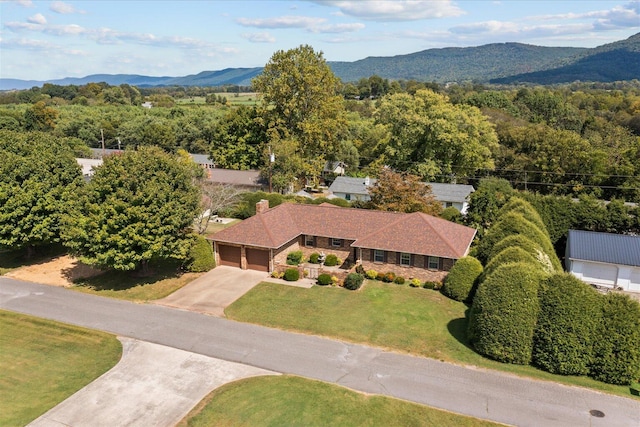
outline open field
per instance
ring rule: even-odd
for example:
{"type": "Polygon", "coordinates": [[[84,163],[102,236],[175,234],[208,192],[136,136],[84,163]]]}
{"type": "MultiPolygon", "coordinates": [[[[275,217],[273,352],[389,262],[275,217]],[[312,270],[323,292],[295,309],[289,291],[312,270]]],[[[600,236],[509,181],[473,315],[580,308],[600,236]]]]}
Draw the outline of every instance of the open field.
{"type": "Polygon", "coordinates": [[[215,390],[200,403],[178,426],[186,426],[306,426],[369,426],[373,425],[388,426],[436,426],[466,427],[497,426],[502,425],[476,419],[396,399],[380,396],[370,396],[338,386],[293,376],[275,376],[273,377],[255,377],[230,383],[215,390]]]}
{"type": "MultiPolygon", "coordinates": [[[[215,95],[226,98],[228,102],[232,105],[255,105],[257,100],[257,93],[234,93],[220,92],[215,95]]],[[[181,98],[175,100],[176,104],[181,105],[197,105],[206,104],[206,97],[202,96],[194,96],[192,97],[181,98]]]]}
{"type": "Polygon", "coordinates": [[[115,365],[120,358],[122,349],[120,342],[112,335],[0,310],[0,426],[21,426],[27,424],[95,379],[115,365]]]}
{"type": "Polygon", "coordinates": [[[226,317],[235,320],[355,342],[465,365],[471,365],[510,373],[532,378],[585,387],[627,397],[632,397],[629,387],[609,385],[584,377],[554,375],[528,366],[504,364],[484,358],[471,348],[466,338],[467,321],[465,315],[467,308],[464,304],[449,299],[436,291],[371,281],[367,281],[360,291],[349,291],[342,288],[315,286],[309,289],[266,283],[259,284],[225,310],[226,317]]]}

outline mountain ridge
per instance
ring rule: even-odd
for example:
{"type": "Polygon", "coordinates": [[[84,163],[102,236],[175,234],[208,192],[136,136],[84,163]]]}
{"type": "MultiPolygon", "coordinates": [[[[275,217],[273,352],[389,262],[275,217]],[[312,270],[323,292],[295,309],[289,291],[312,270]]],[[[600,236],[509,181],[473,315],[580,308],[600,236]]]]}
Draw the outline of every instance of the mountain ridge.
{"type": "MultiPolygon", "coordinates": [[[[499,83],[505,84],[522,83],[550,84],[571,82],[576,80],[605,82],[640,79],[640,32],[626,39],[592,48],[560,47],[547,47],[513,42],[495,43],[472,47],[450,47],[429,49],[413,53],[388,57],[372,56],[351,62],[341,61],[328,62],[334,73],[345,82],[356,82],[360,79],[376,75],[389,80],[415,80],[441,83],[458,82],[499,83]]],[[[0,78],[0,90],[27,89],[47,83],[62,85],[79,85],[95,82],[105,82],[111,85],[127,84],[141,87],[158,86],[213,86],[234,85],[249,86],[252,78],[261,73],[263,67],[246,68],[226,68],[222,70],[206,71],[185,76],[147,76],[136,74],[95,74],[83,77],[71,77],[41,81],[0,78]]]]}

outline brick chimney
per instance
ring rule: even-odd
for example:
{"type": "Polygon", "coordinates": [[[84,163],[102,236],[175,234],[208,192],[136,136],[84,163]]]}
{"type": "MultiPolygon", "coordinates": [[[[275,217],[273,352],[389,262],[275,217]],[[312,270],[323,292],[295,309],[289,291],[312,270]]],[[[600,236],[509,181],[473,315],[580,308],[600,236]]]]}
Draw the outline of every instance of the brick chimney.
{"type": "Polygon", "coordinates": [[[256,214],[260,214],[266,212],[269,208],[269,201],[265,199],[263,199],[256,203],[256,214]]]}

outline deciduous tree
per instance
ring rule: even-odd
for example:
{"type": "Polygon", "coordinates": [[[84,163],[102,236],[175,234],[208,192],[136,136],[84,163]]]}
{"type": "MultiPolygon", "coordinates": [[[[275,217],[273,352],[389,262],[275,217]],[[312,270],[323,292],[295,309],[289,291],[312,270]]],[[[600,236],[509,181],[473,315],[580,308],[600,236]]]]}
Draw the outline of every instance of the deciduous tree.
{"type": "Polygon", "coordinates": [[[74,158],[72,150],[64,139],[37,132],[27,133],[0,130],[0,246],[17,249],[26,248],[28,257],[32,255],[36,247],[59,241],[60,235],[60,220],[71,198],[75,197],[83,183],[81,170],[74,158]]]}
{"type": "Polygon", "coordinates": [[[125,270],[141,269],[143,274],[147,274],[149,261],[173,258],[185,259],[190,246],[189,233],[198,211],[200,196],[194,177],[195,171],[193,162],[182,157],[169,154],[156,147],[140,147],[137,151],[127,150],[123,154],[106,157],[81,196],[72,213],[65,218],[64,244],[84,262],[90,265],[125,270]]]}
{"type": "Polygon", "coordinates": [[[377,181],[370,189],[370,193],[371,199],[370,204],[373,209],[410,213],[413,212],[422,212],[433,215],[439,215],[442,211],[442,204],[436,200],[431,191],[431,187],[421,182],[419,177],[415,175],[397,173],[388,168],[383,168],[380,173],[377,181]]]}

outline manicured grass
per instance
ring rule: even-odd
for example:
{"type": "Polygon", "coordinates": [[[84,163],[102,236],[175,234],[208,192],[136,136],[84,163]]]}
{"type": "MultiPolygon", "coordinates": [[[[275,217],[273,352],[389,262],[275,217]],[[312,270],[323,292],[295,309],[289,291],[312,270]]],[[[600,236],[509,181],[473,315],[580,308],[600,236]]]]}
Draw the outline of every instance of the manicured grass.
{"type": "Polygon", "coordinates": [[[32,421],[101,375],[116,364],[120,358],[122,350],[120,342],[112,335],[0,310],[0,426],[22,426],[32,421]]]}
{"type": "Polygon", "coordinates": [[[130,272],[112,271],[90,278],[79,280],[71,289],[87,293],[137,302],[149,301],[164,298],[200,276],[203,273],[182,273],[178,271],[179,264],[167,262],[152,267],[154,274],[149,277],[136,277],[130,272]]]}
{"type": "Polygon", "coordinates": [[[203,233],[207,236],[211,236],[217,232],[229,227],[242,221],[239,219],[235,219],[227,223],[217,223],[213,221],[208,223],[206,231],[203,233]]]}
{"type": "Polygon", "coordinates": [[[497,426],[501,424],[475,419],[396,399],[380,396],[369,396],[338,386],[293,376],[267,376],[246,379],[231,383],[215,390],[208,396],[178,425],[183,426],[319,426],[457,426],[497,426]]]}
{"type": "Polygon", "coordinates": [[[231,319],[317,335],[332,337],[357,343],[361,343],[460,364],[472,365],[539,379],[586,387],[624,396],[631,397],[630,387],[609,385],[584,377],[554,375],[529,366],[504,364],[484,358],[471,348],[466,337],[467,321],[465,315],[467,308],[464,304],[449,299],[436,291],[371,281],[367,281],[360,291],[349,291],[342,288],[315,286],[309,289],[266,283],[259,284],[225,310],[225,314],[231,319]]]}

